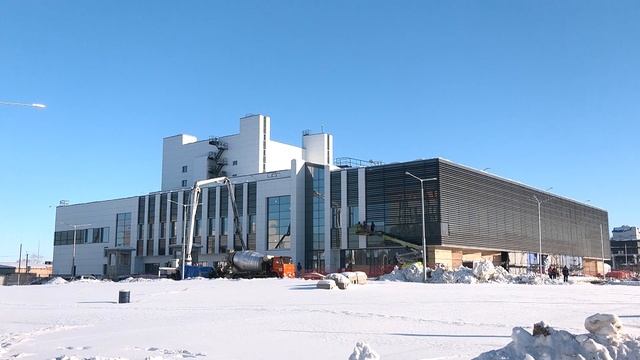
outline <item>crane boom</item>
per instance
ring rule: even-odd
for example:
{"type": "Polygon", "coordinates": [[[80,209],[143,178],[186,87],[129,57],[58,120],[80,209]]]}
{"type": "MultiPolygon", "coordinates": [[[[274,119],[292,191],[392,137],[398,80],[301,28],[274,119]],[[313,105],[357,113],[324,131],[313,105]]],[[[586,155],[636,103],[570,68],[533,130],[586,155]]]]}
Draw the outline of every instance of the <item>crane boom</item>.
{"type": "Polygon", "coordinates": [[[196,213],[202,186],[210,184],[219,183],[225,184],[228,190],[233,212],[234,232],[234,244],[236,237],[240,239],[242,250],[247,250],[242,236],[242,229],[237,208],[235,199],[234,188],[229,178],[223,176],[205,180],[199,180],[194,183],[190,196],[190,221],[186,246],[186,264],[191,266],[192,260],[191,253],[193,245],[196,213]]]}

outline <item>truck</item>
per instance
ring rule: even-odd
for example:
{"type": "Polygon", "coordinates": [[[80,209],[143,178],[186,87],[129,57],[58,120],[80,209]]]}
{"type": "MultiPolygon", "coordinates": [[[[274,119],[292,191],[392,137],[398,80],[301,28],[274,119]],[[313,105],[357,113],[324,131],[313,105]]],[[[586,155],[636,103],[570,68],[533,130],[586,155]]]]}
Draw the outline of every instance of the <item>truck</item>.
{"type": "MultiPolygon", "coordinates": [[[[233,230],[234,244],[238,241],[241,245],[242,251],[232,251],[223,255],[222,259],[216,262],[213,273],[215,277],[247,278],[262,277],[295,277],[295,266],[292,262],[291,257],[265,255],[254,251],[248,250],[242,235],[242,226],[240,222],[234,192],[234,188],[229,178],[224,176],[205,180],[200,180],[195,182],[190,195],[190,204],[198,204],[202,186],[210,184],[221,183],[227,187],[233,214],[234,232],[233,230]]],[[[191,251],[193,246],[195,218],[196,214],[194,206],[190,206],[190,219],[186,244],[185,257],[181,272],[187,274],[186,269],[193,271],[191,251]]],[[[290,228],[276,246],[277,249],[286,236],[290,235],[290,228]]]]}
{"type": "Polygon", "coordinates": [[[246,251],[231,252],[227,254],[227,260],[218,262],[216,268],[217,276],[235,278],[255,278],[262,277],[295,278],[295,266],[289,256],[278,256],[264,255],[255,251],[246,250],[246,251]]]}

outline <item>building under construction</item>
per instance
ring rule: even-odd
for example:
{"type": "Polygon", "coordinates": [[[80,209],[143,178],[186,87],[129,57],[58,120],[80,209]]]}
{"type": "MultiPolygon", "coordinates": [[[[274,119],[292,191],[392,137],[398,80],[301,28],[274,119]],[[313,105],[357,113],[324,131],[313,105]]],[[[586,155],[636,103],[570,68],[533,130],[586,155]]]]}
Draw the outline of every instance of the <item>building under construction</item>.
{"type": "Polygon", "coordinates": [[[609,249],[601,245],[608,236],[608,216],[604,210],[442,159],[433,159],[391,164],[333,157],[333,139],[331,134],[303,132],[301,147],[281,143],[271,139],[269,116],[251,115],[240,120],[240,133],[201,140],[189,135],[172,136],[163,140],[162,187],[160,191],[133,197],[57,207],[53,267],[54,274],[101,275],[116,277],[157,272],[158,268],[181,258],[191,210],[195,210],[192,257],[195,263],[211,264],[223,254],[246,247],[268,255],[290,256],[308,270],[327,272],[347,268],[367,271],[371,276],[388,271],[396,264],[421,258],[423,204],[428,263],[457,267],[482,258],[488,258],[515,271],[537,269],[539,262],[570,266],[588,273],[601,272],[599,259],[609,258],[609,249]],[[189,204],[191,188],[195,181],[228,176],[231,185],[213,184],[203,187],[197,204],[189,204]],[[414,178],[424,179],[424,196],[421,200],[421,182],[414,178]]]}

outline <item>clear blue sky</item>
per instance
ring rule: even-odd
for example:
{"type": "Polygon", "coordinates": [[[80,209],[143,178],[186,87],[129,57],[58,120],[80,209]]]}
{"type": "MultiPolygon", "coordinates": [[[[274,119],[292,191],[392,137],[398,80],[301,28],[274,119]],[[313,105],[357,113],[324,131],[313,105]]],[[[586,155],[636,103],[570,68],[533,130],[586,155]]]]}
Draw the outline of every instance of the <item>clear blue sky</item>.
{"type": "Polygon", "coordinates": [[[55,206],[61,198],[76,203],[143,194],[160,188],[162,137],[184,132],[201,137],[238,132],[238,118],[248,113],[263,113],[272,116],[272,135],[276,140],[299,145],[302,130],[323,128],[335,136],[335,155],[394,162],[421,158],[442,157],[519,181],[604,208],[609,211],[610,226],[640,225],[639,178],[640,82],[640,3],[636,1],[335,1],[7,1],[0,2],[0,100],[47,103],[47,110],[0,106],[0,194],[0,261],[15,260],[21,241],[27,251],[51,257],[55,206]]]}

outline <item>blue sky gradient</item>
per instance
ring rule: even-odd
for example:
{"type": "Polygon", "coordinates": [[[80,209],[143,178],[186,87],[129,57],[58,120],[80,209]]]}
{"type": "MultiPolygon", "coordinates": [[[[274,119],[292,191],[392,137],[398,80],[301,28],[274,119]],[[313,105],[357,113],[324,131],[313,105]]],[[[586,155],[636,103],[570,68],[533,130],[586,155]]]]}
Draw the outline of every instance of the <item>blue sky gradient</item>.
{"type": "Polygon", "coordinates": [[[0,262],[16,260],[20,242],[26,251],[51,257],[55,206],[61,198],[77,203],[143,194],[160,188],[162,137],[188,132],[201,138],[238,132],[238,118],[248,113],[263,113],[272,116],[272,138],[299,146],[302,129],[326,130],[335,136],[335,155],[392,162],[435,157],[442,157],[543,189],[553,187],[553,192],[609,210],[610,226],[640,225],[638,137],[640,130],[640,3],[636,1],[349,1],[187,1],[14,1],[0,1],[0,100],[46,103],[47,110],[0,106],[0,163],[4,172],[0,179],[0,262]]]}

